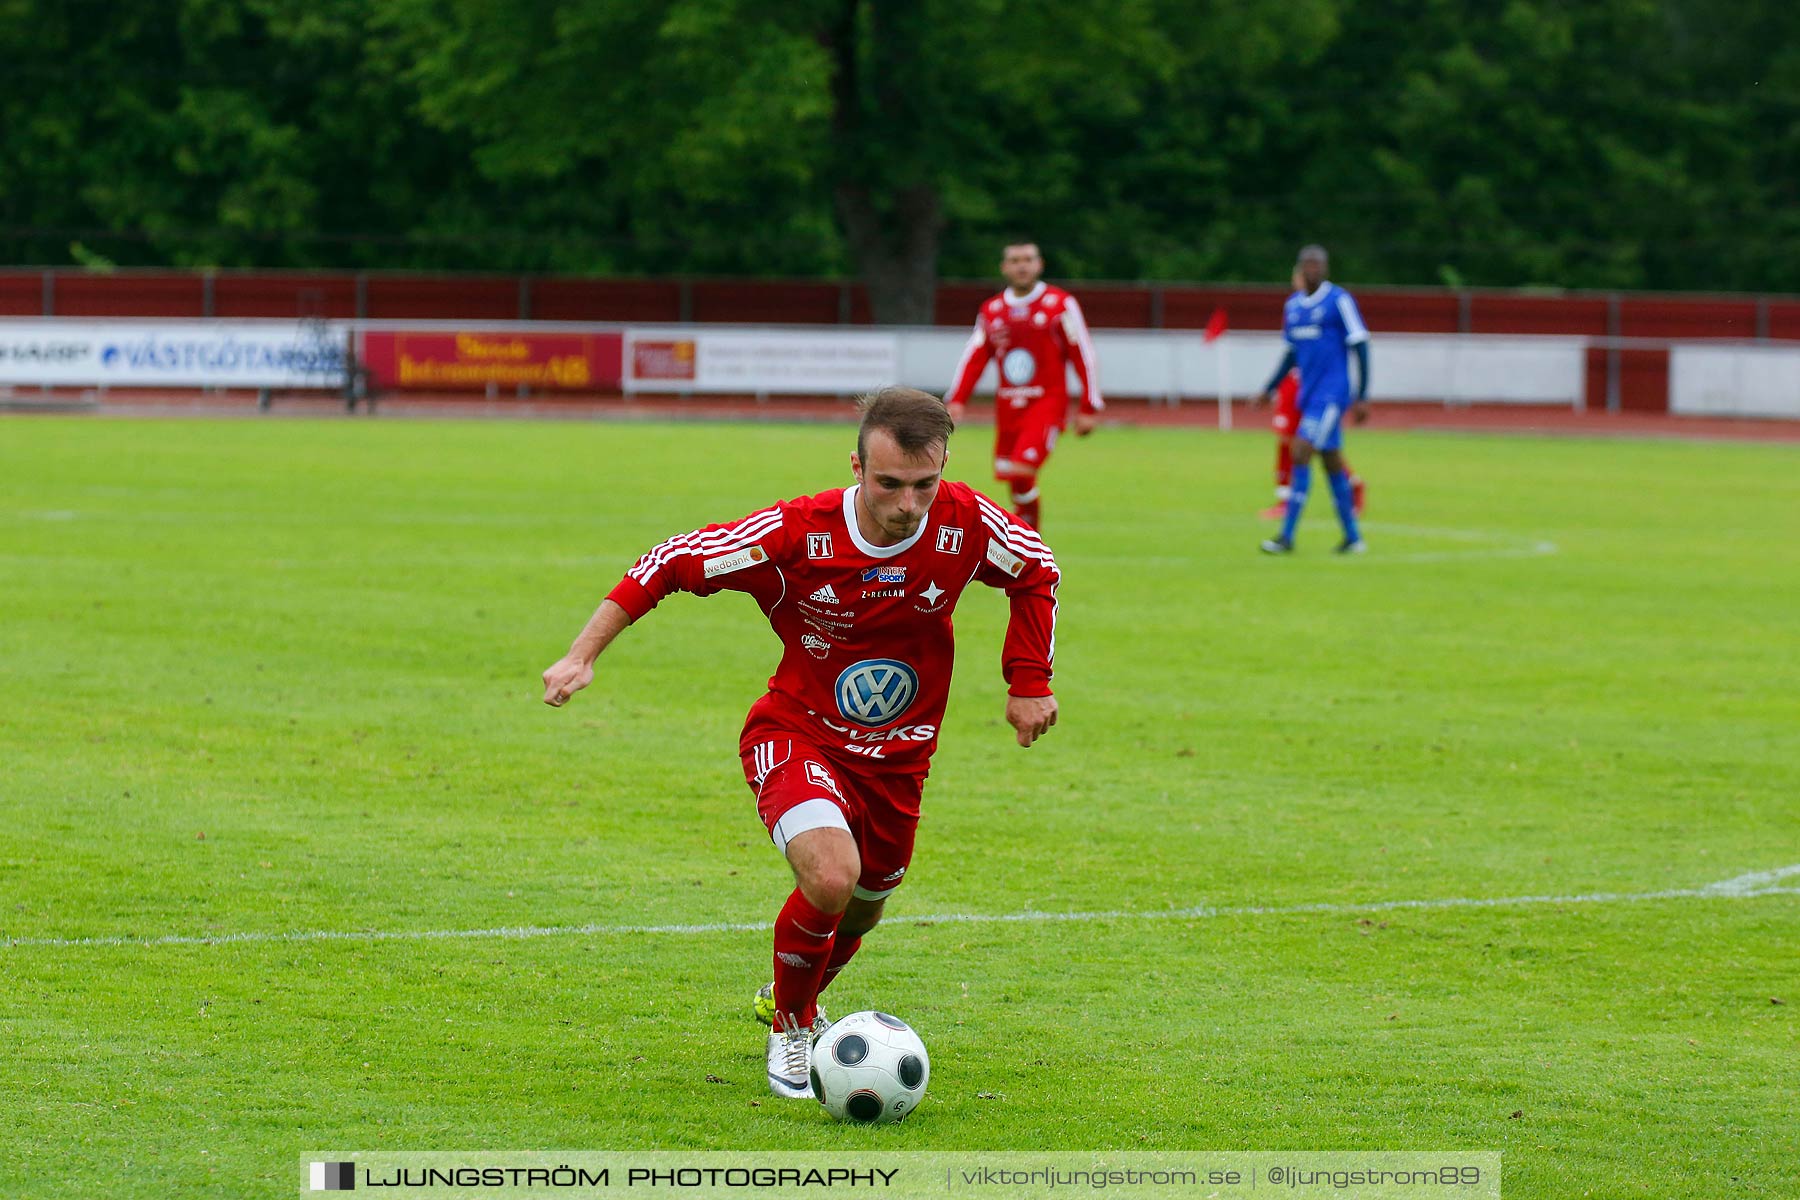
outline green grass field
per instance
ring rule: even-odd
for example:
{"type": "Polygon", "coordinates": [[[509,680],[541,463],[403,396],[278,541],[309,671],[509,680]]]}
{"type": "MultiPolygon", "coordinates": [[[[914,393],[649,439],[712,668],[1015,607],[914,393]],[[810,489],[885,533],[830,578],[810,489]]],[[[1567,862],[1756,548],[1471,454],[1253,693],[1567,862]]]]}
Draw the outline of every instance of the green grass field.
{"type": "MultiPolygon", "coordinates": [[[[1370,556],[1339,561],[1329,505],[1316,498],[1292,560],[1257,555],[1270,446],[1266,435],[1118,429],[1064,447],[1046,480],[1046,535],[1062,564],[1058,729],[1030,752],[1012,745],[997,670],[1003,599],[973,594],[960,611],[960,673],[909,879],[828,1004],[900,1012],[933,1049],[932,1095],[913,1119],[871,1131],[768,1096],[749,996],[770,975],[763,931],[624,932],[617,927],[768,922],[790,882],[757,821],[735,757],[736,730],[776,659],[774,637],[744,597],[673,598],[603,658],[597,684],[560,712],[540,704],[538,679],[635,555],[669,534],[848,480],[849,427],[305,420],[178,421],[9,418],[0,433],[0,1194],[39,1196],[292,1195],[299,1155],[314,1148],[1461,1149],[1503,1151],[1507,1197],[1800,1195],[1800,952],[1800,474],[1793,447],[1358,433],[1351,448],[1371,487],[1370,556]],[[597,926],[536,936],[290,938],[519,928],[597,926]],[[963,921],[1025,913],[1094,915],[1070,921],[963,921]]],[[[982,483],[985,430],[956,447],[951,474],[982,483]]]]}

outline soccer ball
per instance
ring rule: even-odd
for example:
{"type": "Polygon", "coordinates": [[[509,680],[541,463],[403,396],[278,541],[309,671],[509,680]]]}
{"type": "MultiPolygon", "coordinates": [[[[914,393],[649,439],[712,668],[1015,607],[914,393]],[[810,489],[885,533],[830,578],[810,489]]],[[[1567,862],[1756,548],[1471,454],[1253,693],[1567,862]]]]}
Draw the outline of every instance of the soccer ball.
{"type": "Polygon", "coordinates": [[[886,1013],[866,1011],[851,1014],[834,1023],[813,1045],[811,1082],[815,1095],[833,1117],[857,1123],[873,1124],[899,1121],[920,1104],[929,1079],[929,1058],[922,1040],[904,1021],[886,1013]]]}

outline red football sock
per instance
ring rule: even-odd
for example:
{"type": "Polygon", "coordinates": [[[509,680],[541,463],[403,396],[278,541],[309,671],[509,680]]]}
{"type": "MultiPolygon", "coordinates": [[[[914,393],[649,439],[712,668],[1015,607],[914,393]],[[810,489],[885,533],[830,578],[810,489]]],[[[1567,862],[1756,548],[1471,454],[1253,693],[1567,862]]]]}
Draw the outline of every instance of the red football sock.
{"type": "Polygon", "coordinates": [[[825,914],[816,909],[797,887],[783,906],[774,928],[774,995],[777,1008],[777,1029],[783,1013],[789,1014],[803,1027],[810,1025],[816,1014],[816,1000],[830,956],[835,931],[842,914],[825,914]]]}
{"type": "Polygon", "coordinates": [[[820,993],[829,988],[839,973],[856,953],[860,946],[862,938],[852,938],[836,937],[819,986],[820,993]]]}
{"type": "Polygon", "coordinates": [[[1033,529],[1040,528],[1040,492],[1035,477],[1012,480],[1011,487],[1014,514],[1033,529]]]}
{"type": "Polygon", "coordinates": [[[1278,438],[1278,447],[1276,471],[1276,483],[1278,487],[1287,487],[1291,485],[1292,475],[1292,459],[1291,438],[1278,438]]]}

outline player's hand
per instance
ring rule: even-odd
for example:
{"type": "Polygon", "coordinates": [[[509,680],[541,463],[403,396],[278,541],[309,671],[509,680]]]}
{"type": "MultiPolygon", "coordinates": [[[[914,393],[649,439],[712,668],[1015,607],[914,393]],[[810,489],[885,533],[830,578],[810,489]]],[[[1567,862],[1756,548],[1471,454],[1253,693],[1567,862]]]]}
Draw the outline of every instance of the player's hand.
{"type": "Polygon", "coordinates": [[[1259,408],[1268,405],[1272,399],[1272,391],[1264,390],[1255,396],[1253,400],[1254,406],[1259,408]]]}
{"type": "Polygon", "coordinates": [[[553,707],[560,707],[576,692],[588,686],[594,678],[593,665],[575,657],[565,657],[547,669],[542,675],[545,688],[544,702],[553,707]]]}
{"type": "Polygon", "coordinates": [[[1054,696],[1032,697],[1009,696],[1006,708],[1006,720],[1016,729],[1016,740],[1021,747],[1028,747],[1057,723],[1057,703],[1054,696]]]}
{"type": "Polygon", "coordinates": [[[1075,430],[1078,436],[1084,437],[1089,435],[1098,427],[1098,415],[1091,413],[1078,413],[1075,419],[1075,430]]]}
{"type": "Polygon", "coordinates": [[[1364,424],[1369,418],[1369,404],[1362,399],[1353,404],[1351,412],[1353,423],[1359,426],[1364,424]]]}
{"type": "Polygon", "coordinates": [[[946,405],[947,411],[953,423],[960,425],[966,414],[966,404],[960,403],[950,403],[946,405]]]}

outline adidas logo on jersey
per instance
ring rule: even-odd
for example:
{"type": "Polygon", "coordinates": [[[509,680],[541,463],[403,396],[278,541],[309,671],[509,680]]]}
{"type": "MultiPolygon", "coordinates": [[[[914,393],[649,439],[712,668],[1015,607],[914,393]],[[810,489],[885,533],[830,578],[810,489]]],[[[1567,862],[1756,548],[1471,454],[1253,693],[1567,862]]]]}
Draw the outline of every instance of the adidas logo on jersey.
{"type": "Polygon", "coordinates": [[[841,601],[831,585],[827,584],[822,586],[811,594],[810,599],[824,603],[837,604],[841,601]]]}

